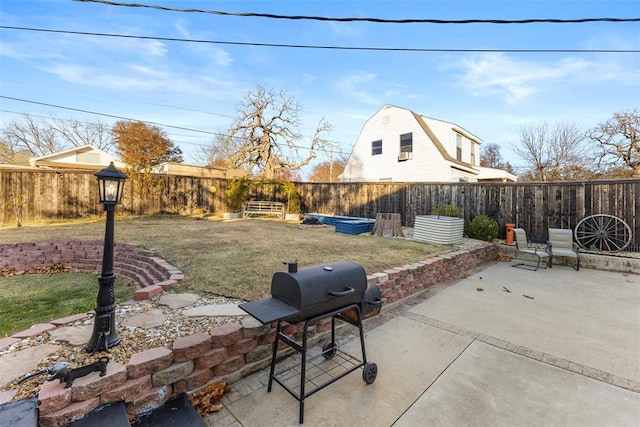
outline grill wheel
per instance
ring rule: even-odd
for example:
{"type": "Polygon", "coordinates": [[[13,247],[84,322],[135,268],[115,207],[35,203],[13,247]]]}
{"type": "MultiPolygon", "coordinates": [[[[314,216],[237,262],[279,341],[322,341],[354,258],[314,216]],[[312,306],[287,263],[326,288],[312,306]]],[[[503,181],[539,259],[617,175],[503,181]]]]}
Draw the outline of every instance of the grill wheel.
{"type": "Polygon", "coordinates": [[[365,363],[364,367],[363,368],[363,379],[367,384],[371,384],[375,381],[377,374],[378,368],[377,370],[377,365],[374,363],[365,363]]]}

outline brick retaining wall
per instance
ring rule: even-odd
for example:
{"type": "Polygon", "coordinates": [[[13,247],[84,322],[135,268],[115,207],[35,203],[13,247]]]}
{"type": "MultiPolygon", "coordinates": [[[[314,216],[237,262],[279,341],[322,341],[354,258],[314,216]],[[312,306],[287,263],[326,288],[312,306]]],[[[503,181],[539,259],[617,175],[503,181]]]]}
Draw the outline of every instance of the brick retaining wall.
{"type": "MultiPolygon", "coordinates": [[[[73,270],[83,272],[100,273],[102,262],[104,243],[96,241],[56,241],[47,242],[0,244],[0,269],[5,268],[17,274],[60,264],[73,270]]],[[[114,244],[114,273],[118,276],[128,279],[134,283],[138,289],[133,296],[135,300],[147,299],[158,293],[158,288],[174,285],[184,277],[181,271],[161,258],[155,256],[153,251],[141,249],[132,244],[114,244]]]]}
{"type": "MultiPolygon", "coordinates": [[[[106,375],[102,377],[94,374],[77,379],[71,388],[65,389],[63,383],[45,382],[38,396],[39,404],[39,424],[43,427],[61,427],[81,418],[98,407],[113,402],[124,401],[128,412],[133,417],[145,413],[161,405],[173,395],[198,389],[212,381],[232,383],[250,374],[269,366],[276,325],[263,325],[251,317],[246,317],[239,323],[232,323],[214,327],[207,333],[200,333],[175,339],[171,349],[162,347],[150,349],[133,355],[126,366],[113,362],[109,363],[106,375]]],[[[494,259],[498,253],[498,245],[485,244],[472,249],[458,251],[369,275],[368,282],[379,287],[386,304],[390,304],[435,285],[465,276],[467,271],[494,259]]],[[[331,319],[324,319],[309,330],[309,345],[324,340],[331,327],[331,319]]],[[[303,324],[285,325],[283,332],[299,340],[303,324]]],[[[293,353],[293,349],[283,347],[277,357],[285,357],[293,353]]],[[[0,266],[2,266],[2,254],[8,252],[3,244],[0,248],[0,266]]],[[[36,252],[42,250],[35,246],[27,250],[36,252]]],[[[84,251],[95,258],[95,251],[84,251]]]]}

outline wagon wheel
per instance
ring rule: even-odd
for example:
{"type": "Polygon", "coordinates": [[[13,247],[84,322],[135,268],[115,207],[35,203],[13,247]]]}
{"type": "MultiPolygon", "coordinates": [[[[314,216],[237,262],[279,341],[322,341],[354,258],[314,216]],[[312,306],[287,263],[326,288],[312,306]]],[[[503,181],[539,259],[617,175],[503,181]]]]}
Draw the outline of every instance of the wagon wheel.
{"type": "Polygon", "coordinates": [[[589,250],[595,248],[601,251],[609,251],[614,252],[619,251],[627,247],[631,241],[631,228],[621,219],[612,215],[602,214],[597,214],[583,218],[577,225],[574,233],[576,241],[582,248],[589,250]]]}

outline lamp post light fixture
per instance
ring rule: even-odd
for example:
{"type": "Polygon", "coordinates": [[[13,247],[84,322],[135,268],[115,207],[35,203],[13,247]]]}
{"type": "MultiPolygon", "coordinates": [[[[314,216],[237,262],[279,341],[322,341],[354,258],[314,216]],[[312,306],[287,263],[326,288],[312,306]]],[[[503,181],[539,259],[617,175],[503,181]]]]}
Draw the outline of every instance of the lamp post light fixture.
{"type": "Polygon", "coordinates": [[[86,352],[93,353],[103,350],[107,351],[121,342],[121,338],[118,336],[115,325],[115,295],[113,287],[116,277],[113,271],[114,245],[114,216],[115,206],[121,203],[124,186],[127,176],[116,168],[112,161],[109,166],[96,173],[99,189],[99,202],[104,205],[104,209],[107,213],[106,221],[102,271],[98,279],[99,287],[95,312],[93,333],[85,348],[86,352]]]}

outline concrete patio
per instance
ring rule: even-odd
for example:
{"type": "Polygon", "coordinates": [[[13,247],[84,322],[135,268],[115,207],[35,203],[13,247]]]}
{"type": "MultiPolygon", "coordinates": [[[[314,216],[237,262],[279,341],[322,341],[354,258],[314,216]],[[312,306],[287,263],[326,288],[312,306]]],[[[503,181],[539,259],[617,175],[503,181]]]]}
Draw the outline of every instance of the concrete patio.
{"type": "MultiPolygon", "coordinates": [[[[450,286],[437,289],[387,308],[382,314],[365,322],[367,358],[378,365],[378,376],[373,384],[367,386],[358,370],[306,399],[304,425],[313,426],[365,425],[370,426],[462,426],[540,426],[640,426],[640,275],[585,269],[578,271],[562,266],[534,271],[512,268],[510,263],[496,263],[450,286]]],[[[224,397],[225,409],[206,418],[207,424],[218,426],[298,426],[298,402],[277,384],[267,393],[268,372],[263,371],[232,384],[234,391],[224,397]]],[[[359,357],[359,340],[349,333],[339,340],[340,348],[359,357]]]]}

